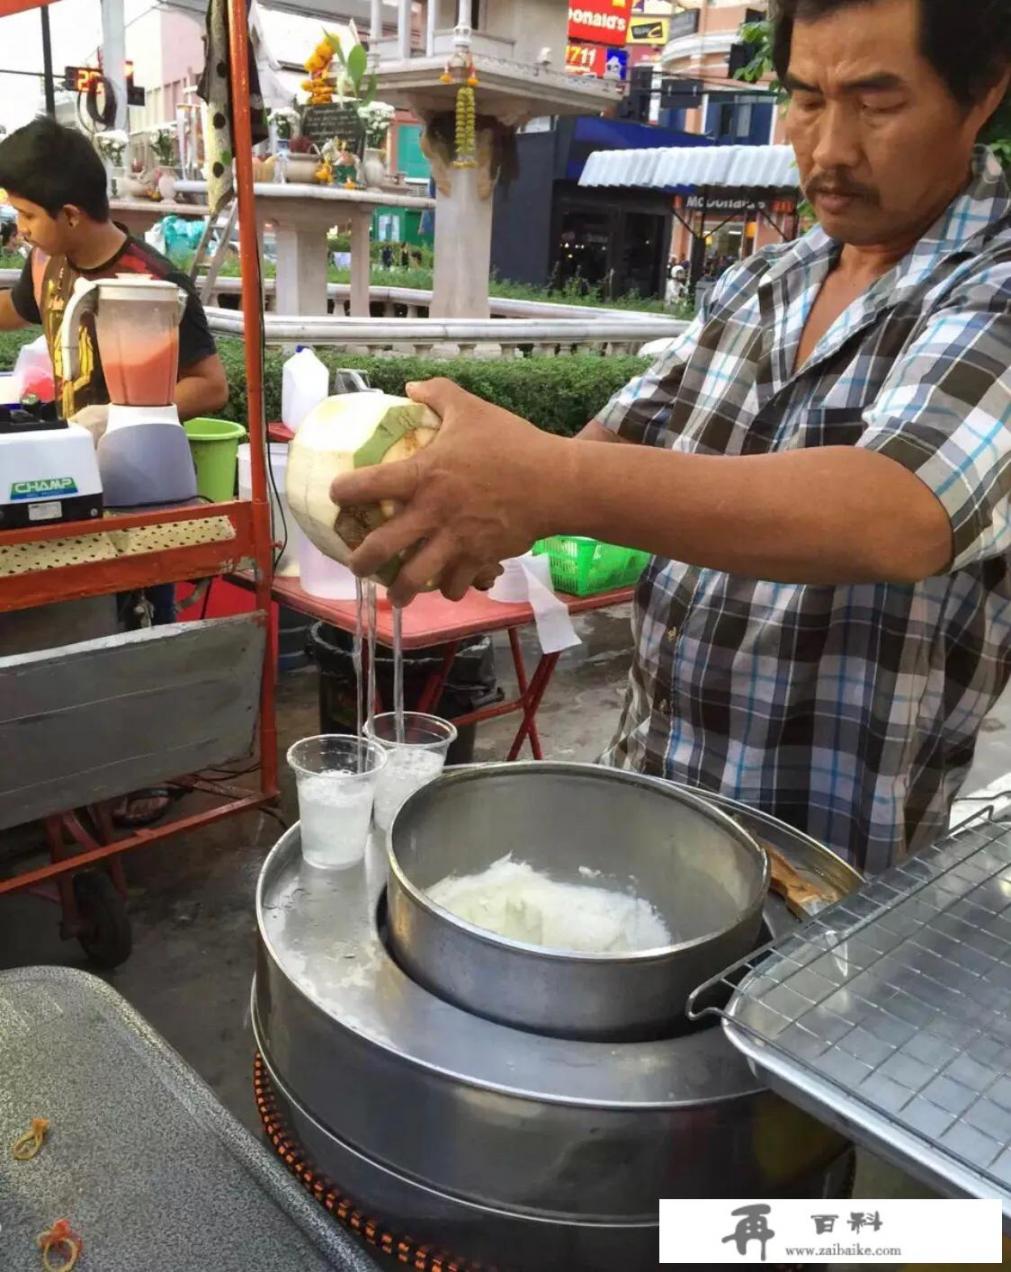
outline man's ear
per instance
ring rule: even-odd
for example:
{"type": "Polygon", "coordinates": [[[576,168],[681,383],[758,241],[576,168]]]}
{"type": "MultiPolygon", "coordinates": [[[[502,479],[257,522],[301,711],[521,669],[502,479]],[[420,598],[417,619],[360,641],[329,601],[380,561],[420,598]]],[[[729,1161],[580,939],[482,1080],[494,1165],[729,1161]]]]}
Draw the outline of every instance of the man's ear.
{"type": "Polygon", "coordinates": [[[65,219],[67,226],[72,230],[77,228],[81,223],[84,213],[77,205],[67,204],[62,207],[58,215],[62,215],[65,219]]]}

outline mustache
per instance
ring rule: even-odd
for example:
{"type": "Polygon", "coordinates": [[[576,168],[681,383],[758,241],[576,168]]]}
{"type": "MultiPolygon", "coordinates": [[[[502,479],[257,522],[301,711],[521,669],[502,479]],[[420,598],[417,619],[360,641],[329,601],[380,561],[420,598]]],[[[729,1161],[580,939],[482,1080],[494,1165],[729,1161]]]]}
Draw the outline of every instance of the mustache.
{"type": "Polygon", "coordinates": [[[816,194],[828,194],[862,199],[876,205],[879,201],[878,192],[873,188],[846,178],[827,175],[812,178],[805,184],[805,192],[809,199],[816,194]]]}

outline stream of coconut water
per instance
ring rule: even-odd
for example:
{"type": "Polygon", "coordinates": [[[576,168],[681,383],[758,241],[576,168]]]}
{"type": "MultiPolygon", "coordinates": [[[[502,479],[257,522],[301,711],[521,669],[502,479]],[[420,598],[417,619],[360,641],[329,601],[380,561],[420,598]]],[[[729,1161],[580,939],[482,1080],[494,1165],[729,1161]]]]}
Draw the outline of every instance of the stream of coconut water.
{"type": "MultiPolygon", "coordinates": [[[[357,579],[356,584],[356,622],[352,652],[352,658],[356,687],[356,731],[359,738],[364,737],[365,731],[374,714],[376,698],[376,659],[377,585],[371,580],[364,581],[357,579]]],[[[402,608],[393,606],[393,708],[395,716],[395,736],[398,743],[405,742],[402,636],[402,608]]],[[[364,753],[360,753],[359,769],[364,762],[364,753]]]]}
{"type": "Polygon", "coordinates": [[[396,738],[398,744],[405,742],[404,714],[404,692],[402,638],[402,607],[393,606],[393,648],[394,670],[393,690],[396,738]]]}

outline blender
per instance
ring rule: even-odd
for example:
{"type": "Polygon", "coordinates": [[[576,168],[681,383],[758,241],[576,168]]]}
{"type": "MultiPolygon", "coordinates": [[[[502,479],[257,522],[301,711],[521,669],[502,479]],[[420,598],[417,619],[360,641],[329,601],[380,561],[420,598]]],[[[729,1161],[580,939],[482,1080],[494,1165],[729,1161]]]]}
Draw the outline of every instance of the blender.
{"type": "Polygon", "coordinates": [[[196,476],[190,448],[174,402],[179,360],[179,324],[186,305],[186,293],[172,282],[134,274],[94,280],[78,279],[64,314],[61,334],[63,378],[71,381],[88,357],[81,349],[96,340],[110,400],[107,430],[96,448],[106,508],[129,508],[185,502],[196,498],[196,476]],[[84,320],[93,315],[93,326],[84,320]]]}

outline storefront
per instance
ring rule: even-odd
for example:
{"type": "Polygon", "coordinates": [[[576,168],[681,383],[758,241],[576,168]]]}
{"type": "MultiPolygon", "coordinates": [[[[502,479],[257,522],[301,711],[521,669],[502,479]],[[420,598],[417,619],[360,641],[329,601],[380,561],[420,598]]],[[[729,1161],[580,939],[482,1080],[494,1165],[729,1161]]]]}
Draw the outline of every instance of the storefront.
{"type": "Polygon", "coordinates": [[[580,181],[580,189],[606,191],[611,199],[634,192],[664,192],[671,201],[674,223],[670,256],[675,261],[690,261],[691,282],[713,276],[730,262],[742,259],[769,243],[793,239],[798,233],[798,183],[792,150],[785,146],[728,146],[703,149],[683,147],[645,152],[595,152],[586,163],[580,181]]]}
{"type": "Polygon", "coordinates": [[[623,295],[633,291],[646,297],[664,293],[674,214],[672,199],[666,192],[632,188],[606,191],[583,188],[579,181],[588,158],[595,152],[640,154],[647,148],[708,146],[706,139],[634,123],[590,117],[543,122],[519,135],[519,177],[509,186],[496,189],[491,267],[499,277],[540,286],[564,287],[574,285],[609,295],[623,295]]]}

